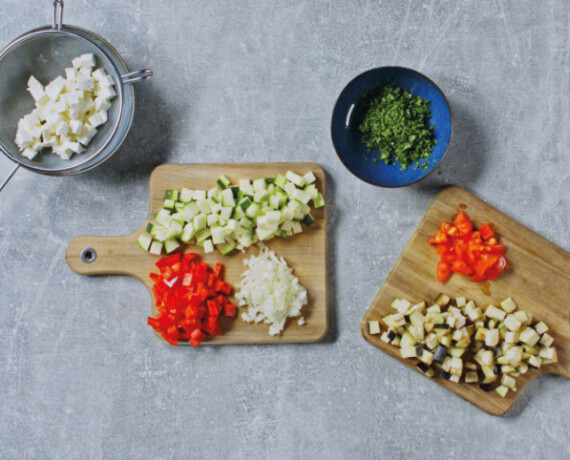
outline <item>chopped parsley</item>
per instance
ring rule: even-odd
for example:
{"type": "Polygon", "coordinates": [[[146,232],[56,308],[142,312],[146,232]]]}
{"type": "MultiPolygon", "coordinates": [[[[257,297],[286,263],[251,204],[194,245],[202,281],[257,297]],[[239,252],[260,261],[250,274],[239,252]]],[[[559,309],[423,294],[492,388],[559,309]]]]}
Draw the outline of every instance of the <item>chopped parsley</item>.
{"type": "Polygon", "coordinates": [[[359,128],[362,133],[362,140],[369,150],[379,149],[379,156],[373,159],[374,164],[379,159],[390,165],[396,160],[401,166],[401,170],[405,170],[415,162],[414,169],[422,168],[427,170],[427,161],[436,142],[433,132],[434,126],[428,124],[431,117],[430,102],[418,96],[414,96],[407,90],[392,86],[385,86],[379,94],[371,99],[369,107],[359,128]]]}

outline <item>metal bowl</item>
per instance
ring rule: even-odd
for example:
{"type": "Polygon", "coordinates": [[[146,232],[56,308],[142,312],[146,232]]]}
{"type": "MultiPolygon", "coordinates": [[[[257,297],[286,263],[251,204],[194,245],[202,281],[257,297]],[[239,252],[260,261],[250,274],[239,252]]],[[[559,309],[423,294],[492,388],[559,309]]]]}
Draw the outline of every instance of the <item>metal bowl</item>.
{"type": "Polygon", "coordinates": [[[54,18],[52,26],[35,29],[17,38],[0,52],[0,110],[3,116],[0,120],[0,150],[18,165],[10,176],[21,166],[38,173],[52,175],[74,175],[90,170],[110,158],[118,149],[125,139],[133,121],[135,102],[134,90],[131,84],[151,77],[153,72],[148,69],[129,73],[126,64],[119,54],[109,43],[99,36],[87,30],[62,24],[63,4],[62,0],[55,0],[54,5],[54,18]],[[117,94],[108,113],[108,121],[99,127],[96,135],[83,153],[74,156],[69,160],[64,160],[53,154],[41,153],[31,161],[22,156],[15,141],[18,120],[34,109],[34,101],[27,91],[28,78],[33,75],[45,84],[64,73],[64,69],[71,66],[71,59],[86,53],[92,53],[96,60],[96,66],[104,69],[114,80],[117,94]]]}

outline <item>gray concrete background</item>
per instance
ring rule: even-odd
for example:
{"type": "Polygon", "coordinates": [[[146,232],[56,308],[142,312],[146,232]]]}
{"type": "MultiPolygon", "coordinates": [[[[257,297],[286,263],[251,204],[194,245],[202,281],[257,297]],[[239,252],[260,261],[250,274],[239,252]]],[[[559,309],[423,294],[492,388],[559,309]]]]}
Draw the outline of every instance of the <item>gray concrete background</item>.
{"type": "MultiPolygon", "coordinates": [[[[569,86],[570,10],[568,1],[286,1],[66,1],[65,22],[94,30],[115,45],[133,70],[148,66],[156,72],[152,81],[137,86],[136,120],[126,144],[109,163],[86,175],[69,178],[44,177],[21,170],[0,197],[0,458],[104,458],[354,459],[387,458],[416,459],[451,458],[570,459],[568,381],[551,375],[531,382],[508,417],[491,417],[368,345],[359,334],[360,319],[440,186],[458,183],[562,247],[569,250],[569,86]],[[139,227],[147,215],[148,177],[154,167],[165,162],[283,161],[316,161],[327,169],[329,184],[330,335],[325,343],[297,346],[241,346],[174,349],[158,342],[144,322],[149,311],[149,294],[137,280],[123,277],[80,278],[67,267],[63,254],[69,241],[79,234],[122,235],[139,227]],[[383,64],[413,67],[434,79],[449,97],[454,113],[454,141],[440,174],[406,190],[382,190],[356,180],[338,161],[330,141],[329,122],[334,101],[348,80],[363,71],[383,64]]],[[[0,43],[5,44],[21,33],[51,20],[50,1],[0,0],[0,43]]],[[[0,177],[8,173],[12,163],[0,157],[0,177]]]]}

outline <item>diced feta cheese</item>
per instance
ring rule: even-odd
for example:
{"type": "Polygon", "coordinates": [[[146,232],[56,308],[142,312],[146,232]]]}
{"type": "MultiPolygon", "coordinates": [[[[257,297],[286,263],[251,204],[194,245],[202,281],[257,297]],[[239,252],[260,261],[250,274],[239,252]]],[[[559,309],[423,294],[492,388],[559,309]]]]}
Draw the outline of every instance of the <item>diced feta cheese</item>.
{"type": "Polygon", "coordinates": [[[82,128],[83,124],[80,120],[76,120],[74,119],[69,122],[69,127],[71,132],[76,135],[80,133],[82,128]]]}
{"type": "Polygon", "coordinates": [[[89,91],[93,89],[93,82],[94,84],[93,78],[81,75],[77,77],[77,88],[78,88],[83,91],[89,91]]]}
{"type": "Polygon", "coordinates": [[[107,116],[106,112],[97,112],[91,116],[88,120],[90,124],[94,127],[100,126],[101,125],[107,121],[107,116]]]}
{"type": "Polygon", "coordinates": [[[76,69],[72,67],[70,67],[65,69],[66,78],[68,82],[69,83],[73,84],[77,78],[78,74],[76,69]]]}
{"type": "Polygon", "coordinates": [[[65,136],[68,134],[69,130],[69,126],[65,121],[61,121],[60,123],[56,125],[55,133],[59,136],[65,136]]]}
{"type": "Polygon", "coordinates": [[[111,103],[107,100],[104,99],[100,97],[96,97],[95,100],[95,109],[98,111],[107,111],[111,107],[111,103]]]}
{"type": "Polygon", "coordinates": [[[72,64],[74,69],[84,68],[88,68],[90,69],[95,66],[95,59],[93,54],[92,53],[89,53],[81,55],[79,57],[75,58],[72,60],[72,64]]]}
{"type": "Polygon", "coordinates": [[[23,149],[22,156],[30,160],[33,160],[36,156],[39,153],[35,150],[30,148],[23,149]]]}
{"type": "Polygon", "coordinates": [[[48,99],[46,93],[42,84],[32,75],[28,81],[28,90],[36,102],[44,101],[48,99]]]}
{"type": "Polygon", "coordinates": [[[97,132],[96,128],[108,120],[107,112],[111,107],[110,100],[116,96],[113,79],[102,68],[94,70],[95,58],[90,52],[77,57],[72,62],[73,67],[65,68],[65,77],[59,76],[44,87],[34,76],[30,76],[28,83],[28,90],[36,102],[34,110],[18,121],[15,141],[22,151],[27,149],[26,157],[32,157],[31,152],[49,148],[62,158],[68,159],[75,153],[81,153],[97,132]]]}
{"type": "Polygon", "coordinates": [[[96,94],[97,94],[97,96],[105,100],[110,100],[116,96],[116,93],[114,89],[110,86],[106,86],[104,87],[100,87],[96,94]]]}
{"type": "Polygon", "coordinates": [[[59,76],[51,82],[45,87],[45,91],[47,95],[51,100],[55,101],[63,90],[65,86],[65,81],[66,81],[63,77],[59,76]]]}

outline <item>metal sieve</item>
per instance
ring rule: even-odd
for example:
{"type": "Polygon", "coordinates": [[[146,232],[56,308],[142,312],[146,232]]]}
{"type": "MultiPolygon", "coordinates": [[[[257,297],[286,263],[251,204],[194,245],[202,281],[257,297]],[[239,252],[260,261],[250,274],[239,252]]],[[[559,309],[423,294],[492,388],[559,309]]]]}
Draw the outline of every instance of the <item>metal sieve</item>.
{"type": "Polygon", "coordinates": [[[21,166],[38,173],[50,175],[73,175],[87,171],[102,163],[113,155],[125,139],[133,120],[135,101],[133,88],[131,84],[152,77],[152,71],[148,69],[133,72],[129,72],[125,63],[116,50],[101,37],[84,29],[63,25],[63,0],[54,0],[53,5],[53,18],[52,25],[32,30],[11,42],[0,54],[0,150],[17,165],[0,186],[0,191],[21,166]],[[15,141],[18,120],[35,108],[34,100],[27,90],[27,82],[31,74],[45,85],[57,77],[64,74],[64,68],[72,66],[72,59],[86,53],[91,53],[95,56],[96,67],[103,68],[115,81],[116,96],[108,113],[108,121],[97,128],[98,132],[82,154],[75,155],[69,160],[64,160],[53,154],[40,153],[32,161],[22,156],[15,141]]]}

